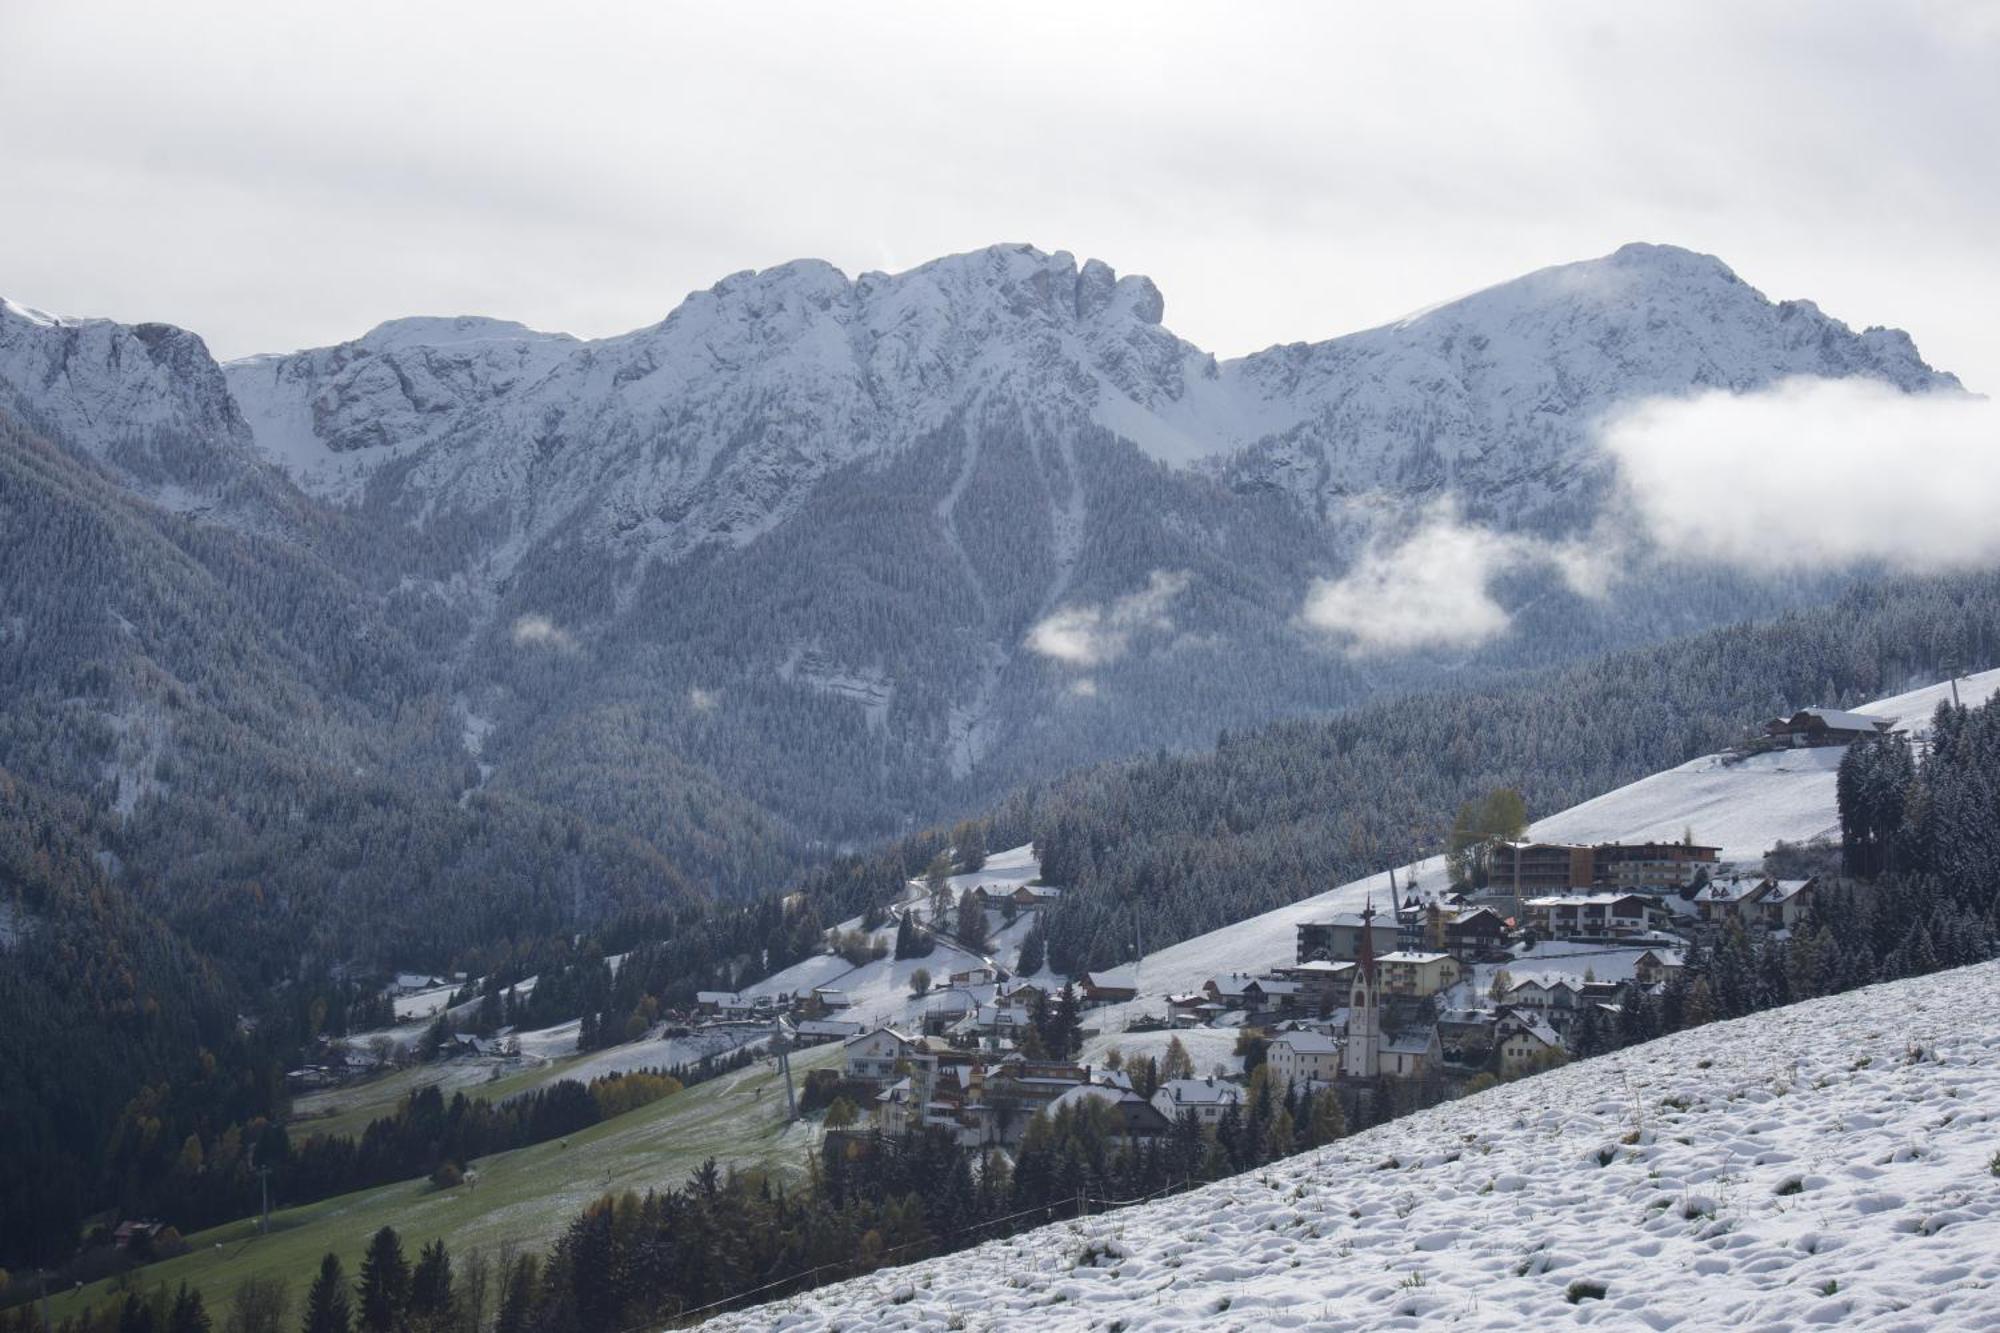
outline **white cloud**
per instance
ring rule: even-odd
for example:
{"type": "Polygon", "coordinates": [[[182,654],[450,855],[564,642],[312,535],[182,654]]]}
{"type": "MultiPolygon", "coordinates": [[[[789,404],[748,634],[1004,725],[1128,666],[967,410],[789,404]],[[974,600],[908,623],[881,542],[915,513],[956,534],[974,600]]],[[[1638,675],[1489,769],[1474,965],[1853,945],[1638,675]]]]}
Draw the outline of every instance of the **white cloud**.
{"type": "Polygon", "coordinates": [[[1511,617],[1490,592],[1492,582],[1504,573],[1539,565],[1553,566],[1573,590],[1585,595],[1601,595],[1610,577],[1604,563],[1581,546],[1548,543],[1460,523],[1455,505],[1447,500],[1431,506],[1415,533],[1394,547],[1376,543],[1340,578],[1315,580],[1300,616],[1307,625],[1341,639],[1355,656],[1473,647],[1507,631],[1511,617]]]}
{"type": "Polygon", "coordinates": [[[511,628],[511,639],[517,647],[543,646],[567,650],[575,645],[571,635],[544,615],[529,612],[517,618],[511,628]]]}
{"type": "Polygon", "coordinates": [[[1104,606],[1084,605],[1062,608],[1032,627],[1026,637],[1027,646],[1034,652],[1076,667],[1091,667],[1115,660],[1126,652],[1135,633],[1145,629],[1170,630],[1173,624],[1166,613],[1171,603],[1188,585],[1191,577],[1186,571],[1152,571],[1145,588],[1121,597],[1104,606]]]}
{"type": "Polygon", "coordinates": [[[1718,391],[1691,397],[1647,400],[1608,420],[1599,437],[1620,468],[1627,505],[1641,528],[1669,553],[1754,569],[1819,568],[1878,561],[1902,569],[1930,570],[2000,562],[2000,404],[1956,392],[1910,395],[1873,380],[1799,378],[1748,395],[1718,391]]]}

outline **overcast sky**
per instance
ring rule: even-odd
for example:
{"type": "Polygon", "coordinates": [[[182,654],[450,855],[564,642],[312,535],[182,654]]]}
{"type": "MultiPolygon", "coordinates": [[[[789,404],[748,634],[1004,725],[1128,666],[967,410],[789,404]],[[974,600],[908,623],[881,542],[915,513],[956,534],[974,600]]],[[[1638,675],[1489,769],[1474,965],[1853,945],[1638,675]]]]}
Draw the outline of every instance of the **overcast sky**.
{"type": "Polygon", "coordinates": [[[688,292],[742,269],[818,255],[855,274],[1006,240],[1069,250],[1157,280],[1171,328],[1221,355],[1354,330],[1546,264],[1601,254],[1639,238],[1715,252],[1772,297],[1810,297],[1849,323],[1905,326],[1930,360],[1985,391],[2000,384],[2000,6],[1972,4],[1309,6],[1030,5],[576,6],[420,3],[130,5],[0,0],[0,293],[61,313],[168,320],[200,331],[222,357],[339,341],[394,315],[483,313],[596,337],[658,320],[688,292]]]}

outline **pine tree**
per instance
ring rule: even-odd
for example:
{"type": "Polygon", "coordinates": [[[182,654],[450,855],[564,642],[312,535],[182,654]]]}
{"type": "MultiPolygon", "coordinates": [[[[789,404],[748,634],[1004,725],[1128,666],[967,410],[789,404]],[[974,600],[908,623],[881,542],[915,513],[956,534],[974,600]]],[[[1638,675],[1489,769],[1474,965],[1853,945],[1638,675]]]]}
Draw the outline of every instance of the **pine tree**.
{"type": "Polygon", "coordinates": [[[167,1333],[210,1333],[211,1321],[199,1290],[189,1288],[184,1282],[178,1287],[167,1323],[167,1333]]]}
{"type": "Polygon", "coordinates": [[[959,899],[956,917],[956,933],[962,946],[975,953],[983,953],[988,941],[988,929],[983,902],[976,890],[968,888],[959,899]]]}
{"type": "Polygon", "coordinates": [[[368,1333],[392,1333],[402,1327],[409,1303],[411,1274],[396,1231],[386,1224],[372,1238],[362,1262],[359,1301],[360,1328],[368,1333]]]}
{"type": "Polygon", "coordinates": [[[1039,915],[1023,935],[1016,971],[1020,976],[1031,976],[1041,971],[1045,963],[1045,934],[1039,915]]]}
{"type": "Polygon", "coordinates": [[[352,1314],[350,1300],[342,1267],[337,1256],[329,1252],[323,1258],[319,1272],[308,1292],[302,1333],[351,1333],[352,1314]]]}
{"type": "Polygon", "coordinates": [[[446,1333],[455,1323],[452,1262],[441,1237],[424,1246],[411,1276],[408,1308],[411,1327],[418,1333],[446,1333]]]}

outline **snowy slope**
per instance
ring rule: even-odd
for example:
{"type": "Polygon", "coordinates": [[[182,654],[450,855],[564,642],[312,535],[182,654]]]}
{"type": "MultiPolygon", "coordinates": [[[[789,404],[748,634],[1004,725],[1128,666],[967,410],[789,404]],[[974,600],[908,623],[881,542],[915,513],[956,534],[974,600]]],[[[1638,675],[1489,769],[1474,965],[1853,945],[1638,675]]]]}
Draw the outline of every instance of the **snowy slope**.
{"type": "MultiPolygon", "coordinates": [[[[1733,763],[1711,755],[1642,780],[1534,822],[1529,835],[1536,839],[1572,842],[1678,840],[1690,826],[1698,841],[1722,846],[1722,859],[1755,864],[1778,839],[1800,841],[1838,830],[1834,772],[1845,748],[1776,752],[1733,763]]],[[[1161,1013],[1161,996],[1197,988],[1216,972],[1260,969],[1294,960],[1298,924],[1360,910],[1369,898],[1383,906],[1391,901],[1390,874],[1386,871],[1146,955],[1140,965],[1140,999],[1102,1012],[1104,1029],[1115,1030],[1133,1013],[1161,1013]]],[[[1923,730],[1939,702],[1951,699],[1952,685],[1944,682],[1860,706],[1857,711],[1894,719],[1911,730],[1923,730]]],[[[1406,892],[1414,879],[1423,890],[1444,888],[1443,857],[1433,857],[1395,871],[1397,886],[1406,892]]],[[[1981,702],[2000,691],[2000,669],[1959,680],[1958,691],[1966,704],[1981,702]]],[[[1616,960],[1606,958],[1597,970],[1608,979],[1617,968],[1616,960]]]]}
{"type": "MultiPolygon", "coordinates": [[[[900,960],[891,956],[855,967],[830,954],[812,957],[743,989],[748,995],[783,995],[824,987],[836,988],[848,996],[852,1008],[836,1017],[870,1026],[892,1025],[915,1033],[927,1011],[940,1007],[961,1010],[992,998],[994,987],[950,988],[948,976],[995,959],[1010,969],[1033,918],[1025,913],[1009,926],[998,911],[987,912],[991,944],[983,957],[941,941],[929,956],[900,960]],[[935,988],[924,996],[914,996],[909,987],[910,977],[920,969],[931,975],[935,988]]],[[[1011,887],[1036,878],[1039,872],[1030,846],[1022,846],[990,856],[981,871],[950,877],[953,901],[974,885],[1011,887]]],[[[929,913],[922,886],[913,882],[900,909],[926,921],[929,913]]],[[[892,921],[873,935],[893,948],[897,927],[892,921]]],[[[842,932],[860,928],[858,916],[836,926],[842,932]]]]}
{"type": "Polygon", "coordinates": [[[1594,1324],[1607,1328],[1970,1329],[2000,1325],[2000,1017],[2000,964],[1988,964],[1837,996],[1685,1033],[1446,1104],[1193,1194],[1060,1225],[720,1319],[711,1327],[775,1329],[1349,1329],[1430,1325],[1507,1329],[1594,1324]]]}

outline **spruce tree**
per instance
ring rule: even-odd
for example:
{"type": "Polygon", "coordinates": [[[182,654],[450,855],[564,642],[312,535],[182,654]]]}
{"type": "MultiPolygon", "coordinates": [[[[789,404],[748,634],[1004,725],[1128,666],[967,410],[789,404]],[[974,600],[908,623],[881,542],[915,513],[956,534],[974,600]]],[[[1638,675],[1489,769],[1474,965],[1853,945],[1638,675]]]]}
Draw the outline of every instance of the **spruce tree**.
{"type": "Polygon", "coordinates": [[[452,1264],[443,1240],[436,1239],[423,1248],[411,1277],[409,1297],[409,1322],[416,1333],[444,1333],[455,1323],[452,1264]]]}
{"type": "Polygon", "coordinates": [[[183,1282],[179,1287],[173,1302],[167,1324],[167,1333],[210,1333],[211,1321],[199,1290],[190,1288],[183,1282]]]}
{"type": "Polygon", "coordinates": [[[1022,940],[1016,971],[1020,976],[1031,976],[1041,971],[1045,963],[1045,935],[1039,915],[1025,933],[1022,940]]]}
{"type": "Polygon", "coordinates": [[[360,1328],[368,1333],[394,1333],[403,1326],[409,1302],[411,1274],[396,1231],[386,1224],[372,1238],[362,1262],[359,1301],[360,1328]]]}
{"type": "Polygon", "coordinates": [[[351,1333],[352,1316],[350,1300],[342,1266],[337,1256],[329,1251],[323,1258],[319,1272],[308,1292],[302,1333],[351,1333]]]}

